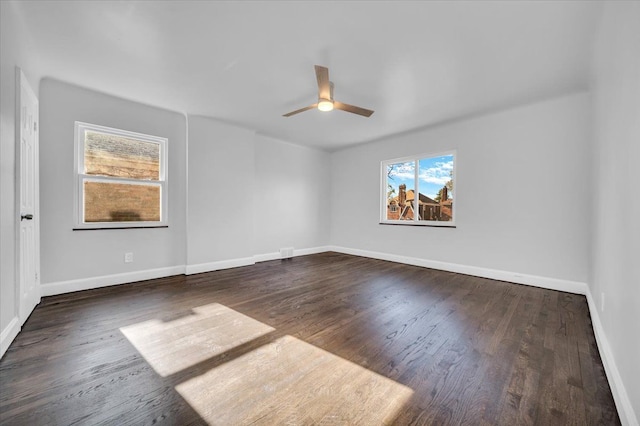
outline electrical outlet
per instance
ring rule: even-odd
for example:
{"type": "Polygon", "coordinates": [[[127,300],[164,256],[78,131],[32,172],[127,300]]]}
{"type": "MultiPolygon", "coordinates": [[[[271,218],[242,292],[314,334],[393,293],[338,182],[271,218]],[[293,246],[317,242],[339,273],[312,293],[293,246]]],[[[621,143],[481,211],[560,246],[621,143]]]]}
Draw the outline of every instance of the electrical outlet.
{"type": "Polygon", "coordinates": [[[127,263],[132,263],[133,261],[133,253],[129,252],[124,254],[124,262],[127,263]]]}
{"type": "Polygon", "coordinates": [[[605,302],[605,293],[603,292],[601,292],[601,312],[604,312],[605,302]]]}

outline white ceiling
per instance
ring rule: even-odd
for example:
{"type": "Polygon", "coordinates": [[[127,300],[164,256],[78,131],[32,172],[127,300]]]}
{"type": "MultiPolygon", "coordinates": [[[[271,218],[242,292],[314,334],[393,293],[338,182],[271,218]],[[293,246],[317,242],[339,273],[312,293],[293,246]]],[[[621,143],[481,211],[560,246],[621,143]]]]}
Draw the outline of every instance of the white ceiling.
{"type": "Polygon", "coordinates": [[[587,88],[592,47],[601,5],[596,2],[561,1],[385,2],[378,1],[324,2],[88,1],[23,1],[15,4],[37,50],[43,75],[136,101],[186,113],[208,116],[231,122],[286,141],[331,150],[438,123],[587,88]],[[323,113],[314,109],[287,119],[280,115],[318,100],[314,64],[328,66],[337,100],[375,110],[371,119],[339,111],[323,113]]]}

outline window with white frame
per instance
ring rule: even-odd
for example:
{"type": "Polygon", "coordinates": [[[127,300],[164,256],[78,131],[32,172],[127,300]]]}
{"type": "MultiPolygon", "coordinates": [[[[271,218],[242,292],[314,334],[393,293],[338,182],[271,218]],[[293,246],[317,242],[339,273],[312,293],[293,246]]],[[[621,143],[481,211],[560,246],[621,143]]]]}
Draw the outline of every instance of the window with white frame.
{"type": "Polygon", "coordinates": [[[167,226],[167,139],[128,131],[80,122],[75,122],[75,178],[76,184],[74,229],[130,228],[135,227],[156,227],[167,226]]]}
{"type": "Polygon", "coordinates": [[[388,224],[447,226],[455,226],[454,192],[456,151],[450,151],[444,153],[419,155],[383,161],[381,165],[381,202],[380,223],[388,224]]]}

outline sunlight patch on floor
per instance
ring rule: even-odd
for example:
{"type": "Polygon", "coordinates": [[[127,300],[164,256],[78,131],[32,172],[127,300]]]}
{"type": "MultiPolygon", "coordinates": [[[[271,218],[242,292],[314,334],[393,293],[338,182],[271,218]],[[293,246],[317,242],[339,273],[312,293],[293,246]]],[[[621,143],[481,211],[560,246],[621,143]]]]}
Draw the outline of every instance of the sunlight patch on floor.
{"type": "Polygon", "coordinates": [[[167,322],[157,319],[147,321],[121,328],[121,331],[159,375],[164,377],[178,372],[226,352],[235,347],[273,331],[274,328],[253,319],[223,305],[215,303],[193,308],[193,315],[189,315],[167,322]]]}
{"type": "Polygon", "coordinates": [[[204,420],[213,425],[237,425],[254,423],[263,424],[384,424],[393,420],[413,394],[411,389],[353,363],[291,336],[285,336],[225,363],[203,374],[179,384],[176,389],[204,420]]]}

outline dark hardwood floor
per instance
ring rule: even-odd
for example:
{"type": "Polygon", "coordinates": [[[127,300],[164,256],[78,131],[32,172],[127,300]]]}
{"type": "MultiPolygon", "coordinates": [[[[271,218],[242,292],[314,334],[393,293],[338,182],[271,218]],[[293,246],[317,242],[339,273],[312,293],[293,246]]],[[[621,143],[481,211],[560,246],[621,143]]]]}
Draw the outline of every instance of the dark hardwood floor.
{"type": "Polygon", "coordinates": [[[0,419],[2,424],[30,425],[113,424],[290,424],[563,425],[620,424],[595,342],[586,300],[583,296],[335,253],[325,253],[190,276],[179,276],[44,298],[0,362],[0,419]]]}

